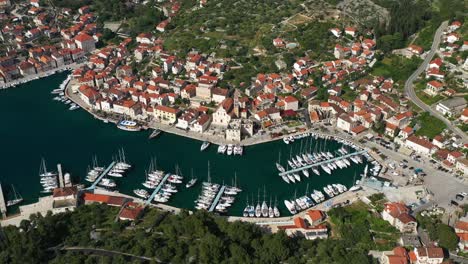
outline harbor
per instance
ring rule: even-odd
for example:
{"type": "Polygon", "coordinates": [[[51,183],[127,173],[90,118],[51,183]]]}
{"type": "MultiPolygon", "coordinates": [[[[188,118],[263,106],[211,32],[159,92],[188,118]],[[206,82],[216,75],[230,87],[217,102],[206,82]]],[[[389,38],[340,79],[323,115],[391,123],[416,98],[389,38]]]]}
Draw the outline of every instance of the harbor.
{"type": "MultiPolygon", "coordinates": [[[[279,176],[275,163],[278,159],[278,152],[285,158],[292,152],[295,156],[301,152],[301,140],[306,140],[313,150],[316,146],[326,146],[327,151],[334,153],[346,145],[335,140],[310,136],[286,145],[280,140],[267,142],[250,146],[244,146],[242,155],[219,155],[217,145],[208,146],[204,151],[200,151],[201,141],[162,132],[153,140],[148,139],[152,131],[129,132],[117,129],[114,124],[107,124],[90,117],[88,113],[82,110],[68,111],[66,105],[54,103],[51,91],[57,88],[67,76],[66,72],[26,84],[20,89],[7,90],[0,99],[1,110],[19,109],[14,114],[6,116],[6,121],[12,125],[0,128],[0,134],[4,148],[0,151],[6,165],[2,184],[13,184],[24,199],[23,205],[36,202],[42,196],[38,170],[42,157],[51,165],[60,163],[73,182],[94,186],[85,180],[91,162],[96,155],[104,167],[110,166],[117,151],[124,148],[126,159],[133,166],[124,177],[111,177],[117,186],[115,190],[123,194],[134,196],[134,190],[143,188],[141,184],[147,178],[146,171],[152,159],[157,158],[158,169],[168,173],[174,172],[174,167],[179,167],[177,174],[184,176],[183,185],[189,181],[191,173],[199,182],[207,181],[207,162],[210,162],[211,182],[224,186],[236,179],[237,185],[243,190],[236,195],[236,200],[227,210],[226,215],[242,216],[248,199],[253,204],[252,196],[256,196],[258,190],[266,189],[265,201],[276,200],[282,217],[290,214],[283,204],[284,199],[291,199],[295,193],[305,193],[308,184],[310,189],[322,190],[326,185],[339,183],[349,188],[354,185],[353,175],[361,175],[368,163],[366,159],[361,163],[337,170],[330,175],[323,173],[305,178],[300,182],[293,184],[286,184],[279,176]],[[12,102],[19,102],[24,98],[34,98],[30,103],[20,108],[12,102]]],[[[190,188],[180,187],[165,204],[169,206],[194,210],[196,206],[195,202],[202,191],[203,184],[199,183],[190,188]]]]}

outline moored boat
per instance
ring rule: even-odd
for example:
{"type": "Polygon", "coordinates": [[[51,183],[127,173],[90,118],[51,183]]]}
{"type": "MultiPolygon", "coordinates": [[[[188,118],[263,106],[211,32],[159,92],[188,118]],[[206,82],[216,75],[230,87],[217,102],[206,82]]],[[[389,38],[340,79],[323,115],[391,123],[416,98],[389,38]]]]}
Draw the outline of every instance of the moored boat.
{"type": "Polygon", "coordinates": [[[127,131],[140,131],[141,129],[141,128],[135,121],[127,120],[122,120],[118,122],[117,125],[118,128],[127,131]]]}

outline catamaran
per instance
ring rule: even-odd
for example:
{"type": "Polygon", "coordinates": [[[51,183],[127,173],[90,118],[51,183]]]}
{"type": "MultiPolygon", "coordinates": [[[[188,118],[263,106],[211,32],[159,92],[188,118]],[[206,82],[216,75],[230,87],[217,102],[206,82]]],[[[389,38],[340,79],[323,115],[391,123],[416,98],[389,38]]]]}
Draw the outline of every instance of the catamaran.
{"type": "Polygon", "coordinates": [[[23,199],[19,193],[17,193],[13,185],[12,186],[11,184],[14,195],[14,199],[10,200],[7,201],[6,205],[7,207],[16,205],[22,202],[23,200],[23,199]]]}

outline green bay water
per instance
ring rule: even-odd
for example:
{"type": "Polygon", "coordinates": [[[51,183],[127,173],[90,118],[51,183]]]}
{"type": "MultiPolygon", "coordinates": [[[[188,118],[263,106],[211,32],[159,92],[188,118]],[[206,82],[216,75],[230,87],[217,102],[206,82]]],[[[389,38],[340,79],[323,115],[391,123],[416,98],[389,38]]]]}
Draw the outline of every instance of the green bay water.
{"type": "MultiPolygon", "coordinates": [[[[310,191],[314,189],[321,190],[323,186],[333,183],[342,183],[350,188],[355,174],[357,178],[363,172],[365,164],[354,165],[344,169],[337,169],[330,175],[322,171],[320,177],[310,171],[310,177],[306,178],[301,174],[302,182],[294,184],[287,184],[279,177],[275,164],[281,151],[282,163],[286,167],[286,158],[292,153],[299,153],[301,145],[300,141],[287,145],[280,141],[245,147],[243,156],[230,156],[217,154],[217,145],[211,145],[205,152],[200,152],[201,141],[165,133],[152,140],[148,139],[149,131],[131,132],[119,130],[111,123],[106,124],[81,109],[69,112],[68,105],[52,100],[55,95],[50,94],[66,77],[66,72],[52,76],[5,90],[0,90],[0,111],[2,118],[0,126],[0,180],[7,196],[11,198],[12,194],[10,185],[14,184],[16,189],[25,199],[24,204],[36,202],[40,195],[41,187],[38,174],[41,158],[45,158],[48,169],[56,170],[56,164],[61,162],[63,171],[69,172],[74,180],[86,183],[84,179],[92,160],[93,155],[97,155],[100,165],[108,165],[117,154],[120,147],[124,149],[128,160],[134,167],[126,177],[120,179],[116,178],[120,192],[132,195],[135,188],[143,188],[141,184],[145,179],[145,172],[152,157],[156,157],[158,169],[173,172],[178,165],[186,181],[191,177],[191,169],[199,181],[196,186],[186,190],[185,183],[179,185],[179,192],[172,196],[169,205],[190,209],[194,209],[194,202],[201,190],[201,181],[207,180],[207,164],[209,160],[212,182],[231,184],[236,173],[238,185],[244,190],[236,196],[236,201],[229,211],[230,215],[241,215],[247,199],[252,203],[252,195],[256,204],[259,190],[262,202],[265,188],[267,202],[277,200],[282,215],[289,215],[282,200],[294,198],[295,192],[298,197],[305,194],[307,183],[310,191]]],[[[312,149],[317,144],[332,152],[343,145],[335,141],[313,140],[312,149]]]]}

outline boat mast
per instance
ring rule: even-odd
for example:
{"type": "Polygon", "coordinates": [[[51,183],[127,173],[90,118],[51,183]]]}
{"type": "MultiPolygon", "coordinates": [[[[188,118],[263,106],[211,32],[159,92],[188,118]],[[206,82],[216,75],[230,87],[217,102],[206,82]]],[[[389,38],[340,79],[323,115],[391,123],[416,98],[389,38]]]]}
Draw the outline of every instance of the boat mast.
{"type": "Polygon", "coordinates": [[[210,163],[208,160],[208,164],[207,177],[208,183],[211,183],[210,168],[210,163]]]}
{"type": "Polygon", "coordinates": [[[15,189],[13,184],[11,185],[13,190],[14,196],[14,200],[17,200],[18,199],[16,190],[15,189]]]}

